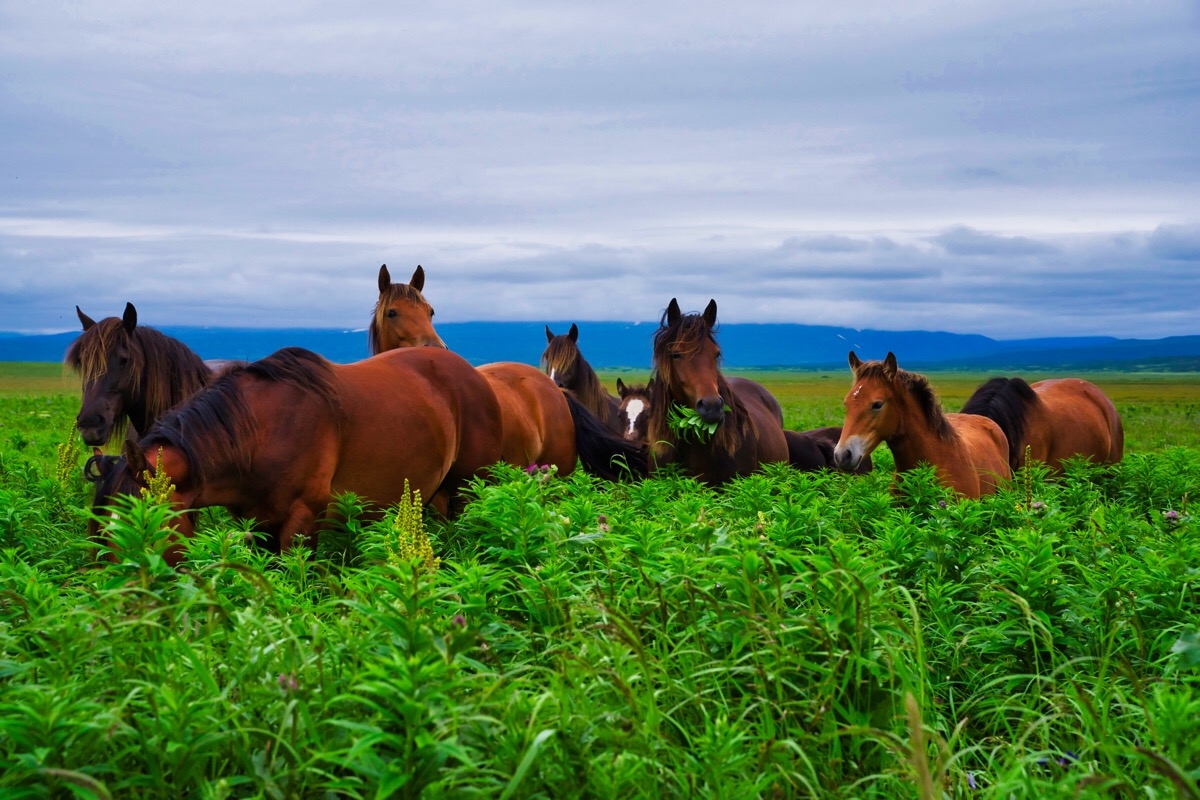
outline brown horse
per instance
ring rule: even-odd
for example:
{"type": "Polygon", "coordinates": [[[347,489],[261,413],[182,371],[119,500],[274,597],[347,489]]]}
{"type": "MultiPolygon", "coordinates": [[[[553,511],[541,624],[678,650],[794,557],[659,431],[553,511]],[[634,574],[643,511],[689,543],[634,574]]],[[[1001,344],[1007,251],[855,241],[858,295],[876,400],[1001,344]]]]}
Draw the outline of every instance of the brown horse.
{"type": "MultiPolygon", "coordinates": [[[[502,424],[503,460],[517,466],[544,465],[555,466],[559,475],[566,476],[573,472],[578,458],[589,472],[610,480],[616,480],[627,470],[636,476],[646,473],[646,453],[637,444],[625,441],[596,421],[579,400],[560,390],[548,376],[532,366],[513,362],[497,362],[477,368],[492,389],[500,409],[502,424]]],[[[394,335],[385,315],[393,310],[412,321],[423,321],[427,329],[426,342],[432,336],[438,346],[446,347],[432,327],[433,313],[421,294],[424,283],[424,271],[419,266],[410,284],[393,285],[383,266],[380,272],[380,292],[370,339],[373,354],[421,343],[394,335]],[[387,298],[395,292],[416,298],[401,304],[387,298]],[[411,312],[418,302],[429,310],[421,313],[411,312]],[[407,306],[409,313],[402,313],[399,306],[407,306]]]]}
{"type": "MultiPolygon", "coordinates": [[[[127,442],[122,458],[91,460],[88,469],[98,483],[93,507],[101,514],[116,494],[136,494],[163,454],[161,463],[175,487],[172,502],[178,511],[223,505],[239,518],[253,518],[268,535],[268,547],[277,552],[288,548],[300,537],[315,537],[330,501],[339,493],[352,492],[381,509],[401,500],[406,478],[427,502],[436,496],[447,499],[449,513],[455,510],[459,488],[501,458],[500,411],[495,396],[482,376],[463,358],[440,348],[414,348],[394,351],[349,365],[336,365],[302,348],[285,348],[260,361],[230,367],[198,394],[160,419],[138,443],[127,442]]],[[[177,522],[182,535],[192,534],[190,514],[177,522]]],[[[182,548],[175,544],[167,554],[171,563],[178,563],[182,548]]]]}
{"type": "Polygon", "coordinates": [[[392,283],[387,266],[381,265],[378,277],[379,295],[368,330],[370,353],[375,354],[403,347],[424,346],[447,347],[434,330],[433,323],[434,309],[425,299],[422,293],[425,277],[423,269],[419,264],[408,284],[392,283]]]}
{"type": "Polygon", "coordinates": [[[213,372],[200,357],[179,341],[151,328],[137,325],[137,312],[132,303],[127,303],[122,318],[110,317],[96,322],[75,306],[84,332],[68,347],[64,362],[81,377],[83,386],[81,407],[77,417],[77,427],[84,441],[91,446],[103,446],[116,434],[122,437],[127,424],[140,434],[169,409],[195,393],[209,381],[213,372]]]}
{"type": "Polygon", "coordinates": [[[862,362],[852,350],[848,360],[854,375],[854,384],[844,401],[847,411],[846,422],[835,450],[835,459],[841,469],[851,471],[881,442],[887,442],[893,454],[897,471],[903,472],[923,463],[933,464],[942,483],[972,499],[995,492],[998,483],[1012,477],[1007,460],[1008,442],[1001,428],[987,417],[969,414],[945,414],[926,377],[897,368],[896,357],[890,351],[884,361],[862,362]]]}
{"type": "MultiPolygon", "coordinates": [[[[834,450],[841,433],[841,427],[833,426],[800,432],[784,429],[788,450],[788,461],[793,468],[802,471],[810,471],[822,468],[836,469],[834,450]]],[[[618,377],[617,386],[621,404],[619,410],[623,434],[627,439],[646,441],[648,420],[650,416],[650,397],[648,387],[641,385],[627,385],[618,377]]],[[[867,474],[873,467],[870,455],[864,457],[854,471],[858,474],[867,474]]],[[[727,380],[736,392],[739,385],[753,384],[746,379],[732,377],[727,380]]]]}
{"type": "Polygon", "coordinates": [[[620,401],[607,392],[594,370],[583,356],[578,345],[578,327],[573,322],[567,334],[554,335],[547,324],[545,331],[548,343],[541,357],[541,367],[559,387],[569,390],[598,418],[609,426],[614,432],[621,433],[619,414],[620,401]]]}
{"type": "Polygon", "coordinates": [[[758,469],[762,463],[788,461],[788,452],[779,404],[763,387],[745,379],[727,381],[719,370],[720,350],[715,337],[717,306],[711,299],[703,314],[682,314],[674,297],[665,311],[653,340],[653,369],[649,385],[651,399],[647,435],[654,468],[678,462],[687,473],[714,487],[758,469]],[[705,438],[689,431],[680,434],[670,421],[679,414],[677,406],[697,417],[704,426],[716,426],[711,436],[705,438]]]}
{"type": "Polygon", "coordinates": [[[1124,434],[1121,418],[1111,400],[1094,384],[1078,378],[1049,379],[1029,384],[1020,378],[997,377],[991,379],[977,389],[963,407],[962,413],[986,416],[996,422],[1007,436],[1009,443],[1009,464],[1014,471],[1024,465],[1027,447],[1031,457],[1045,463],[1055,472],[1061,472],[1062,461],[1077,455],[1102,464],[1112,464],[1120,461],[1123,455],[1124,434]]]}

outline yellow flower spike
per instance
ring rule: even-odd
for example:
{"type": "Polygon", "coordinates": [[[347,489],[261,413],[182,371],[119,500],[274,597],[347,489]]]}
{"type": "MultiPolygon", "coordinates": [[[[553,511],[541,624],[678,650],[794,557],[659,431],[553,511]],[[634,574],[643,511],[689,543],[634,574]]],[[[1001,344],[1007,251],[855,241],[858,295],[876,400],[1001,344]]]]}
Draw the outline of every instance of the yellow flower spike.
{"type": "Polygon", "coordinates": [[[404,561],[409,562],[416,560],[425,568],[431,571],[437,570],[440,565],[440,559],[434,555],[423,521],[423,507],[420,490],[412,491],[406,478],[401,500],[397,507],[392,526],[394,539],[388,543],[388,562],[395,564],[404,561]]]}
{"type": "Polygon", "coordinates": [[[57,457],[55,476],[60,484],[67,484],[78,471],[78,461],[81,450],[79,442],[77,423],[72,423],[66,441],[56,447],[57,457]]]}
{"type": "Polygon", "coordinates": [[[162,459],[163,449],[160,445],[157,453],[154,472],[153,476],[148,469],[143,474],[146,484],[141,490],[142,497],[161,503],[169,503],[175,491],[175,486],[162,468],[162,459]]]}

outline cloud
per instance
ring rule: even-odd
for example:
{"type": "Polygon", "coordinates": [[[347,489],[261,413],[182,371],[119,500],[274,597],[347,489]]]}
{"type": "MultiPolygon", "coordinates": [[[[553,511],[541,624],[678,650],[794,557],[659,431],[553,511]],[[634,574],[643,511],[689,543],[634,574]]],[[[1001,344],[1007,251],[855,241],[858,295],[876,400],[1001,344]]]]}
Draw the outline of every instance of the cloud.
{"type": "Polygon", "coordinates": [[[1054,252],[1054,248],[1045,243],[1023,236],[1005,236],[983,233],[966,226],[957,226],[933,238],[934,241],[952,255],[965,256],[1025,256],[1046,255],[1054,252]]]}

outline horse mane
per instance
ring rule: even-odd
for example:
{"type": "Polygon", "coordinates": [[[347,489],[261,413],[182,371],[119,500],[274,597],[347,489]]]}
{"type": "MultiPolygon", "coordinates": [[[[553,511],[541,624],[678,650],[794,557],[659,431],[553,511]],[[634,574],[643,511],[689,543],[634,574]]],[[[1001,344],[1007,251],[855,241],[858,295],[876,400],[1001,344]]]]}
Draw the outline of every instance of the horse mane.
{"type": "Polygon", "coordinates": [[[559,335],[549,342],[543,356],[543,362],[547,365],[567,362],[573,354],[576,360],[575,385],[570,388],[577,398],[596,415],[606,419],[609,412],[609,395],[595,371],[584,357],[577,344],[564,335],[559,335]]]}
{"type": "Polygon", "coordinates": [[[180,450],[190,471],[203,483],[206,478],[207,467],[218,462],[233,461],[248,469],[255,430],[253,416],[246,402],[241,383],[242,377],[247,376],[270,382],[290,385],[316,396],[330,411],[340,427],[342,413],[331,364],[321,356],[303,348],[287,347],[257,362],[232,364],[224,369],[215,380],[185,403],[177,407],[156,422],[142,439],[141,446],[152,460],[154,446],[162,442],[180,450]]]}
{"type": "MultiPolygon", "coordinates": [[[[954,440],[958,436],[948,419],[935,392],[924,375],[897,368],[895,372],[895,379],[899,381],[906,392],[916,400],[932,430],[938,438],[945,440],[954,440]]],[[[887,382],[891,380],[883,361],[871,361],[860,364],[855,373],[855,380],[875,379],[887,382]]]]}
{"type": "MultiPolygon", "coordinates": [[[[135,399],[145,406],[147,420],[156,420],[177,404],[190,397],[207,384],[212,372],[202,359],[184,343],[152,328],[137,326],[130,335],[119,317],[110,317],[97,322],[75,339],[67,349],[64,359],[65,364],[78,374],[85,385],[94,382],[108,371],[110,358],[123,335],[131,338],[130,357],[128,371],[135,399]]],[[[123,438],[127,417],[115,421],[113,438],[123,438]]]]}
{"type": "Polygon", "coordinates": [[[382,325],[381,316],[392,303],[398,301],[405,301],[414,302],[424,305],[428,305],[421,291],[407,283],[391,283],[385,290],[381,291],[372,313],[372,318],[368,328],[368,338],[371,354],[376,355],[382,352],[379,331],[382,325]]]}
{"type": "MultiPolygon", "coordinates": [[[[647,389],[650,400],[650,415],[647,421],[647,437],[652,453],[658,456],[663,454],[668,446],[677,446],[678,438],[668,422],[674,401],[669,388],[673,374],[672,344],[686,355],[695,351],[707,339],[715,342],[715,327],[711,329],[701,314],[684,314],[670,324],[665,313],[654,336],[652,348],[652,370],[647,389]]],[[[749,417],[744,406],[732,391],[718,368],[718,392],[729,408],[722,423],[717,428],[709,444],[714,448],[731,454],[741,446],[749,417]]]]}
{"type": "Polygon", "coordinates": [[[1041,402],[1037,394],[1027,382],[1020,378],[995,377],[987,381],[974,392],[962,408],[961,413],[984,416],[996,422],[1008,439],[1010,468],[1016,470],[1021,458],[1021,443],[1024,439],[1026,420],[1029,410],[1041,402]]]}

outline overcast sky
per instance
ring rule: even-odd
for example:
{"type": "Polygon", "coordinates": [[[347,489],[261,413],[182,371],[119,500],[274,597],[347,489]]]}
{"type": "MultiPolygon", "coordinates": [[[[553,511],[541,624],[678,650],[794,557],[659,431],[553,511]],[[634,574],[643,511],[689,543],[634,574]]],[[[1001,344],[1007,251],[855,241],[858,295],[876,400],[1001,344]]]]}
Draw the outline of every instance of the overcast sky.
{"type": "Polygon", "coordinates": [[[365,327],[374,301],[380,263],[404,280],[422,263],[438,320],[654,320],[674,296],[690,311],[716,298],[724,322],[764,321],[980,333],[998,338],[1088,334],[1152,338],[1200,331],[1200,2],[737,2],[488,2],[356,3],[85,0],[68,4],[0,0],[0,330],[75,330],[74,305],[96,318],[119,314],[129,299],[150,325],[365,327]]]}

